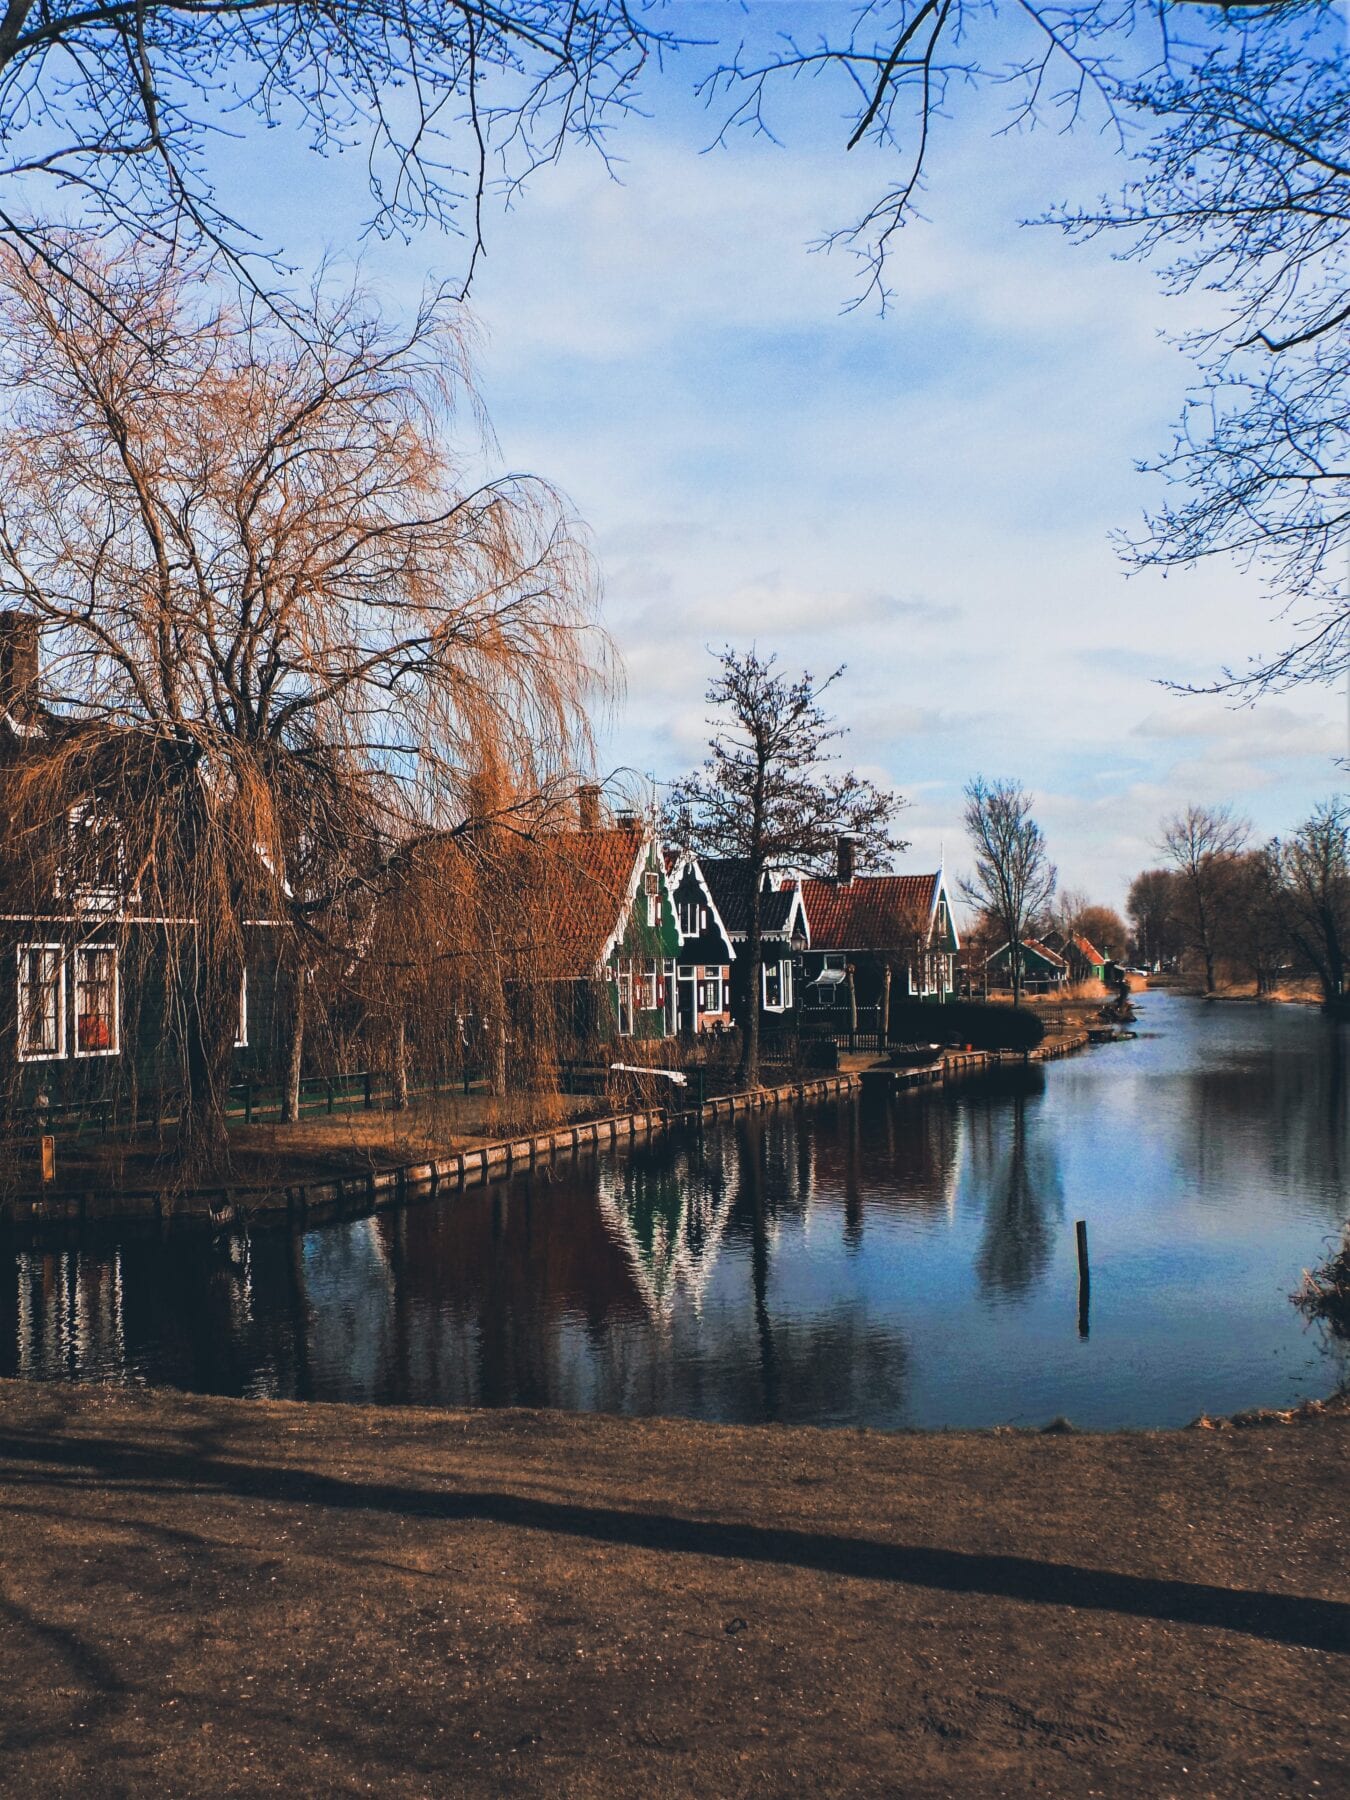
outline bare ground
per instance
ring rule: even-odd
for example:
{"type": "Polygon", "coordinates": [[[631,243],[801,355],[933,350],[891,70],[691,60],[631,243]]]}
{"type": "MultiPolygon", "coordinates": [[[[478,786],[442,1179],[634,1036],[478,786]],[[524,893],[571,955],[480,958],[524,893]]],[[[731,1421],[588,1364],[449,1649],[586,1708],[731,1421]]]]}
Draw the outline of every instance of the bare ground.
{"type": "Polygon", "coordinates": [[[1344,1411],[1236,1430],[1106,1435],[830,1433],[512,1412],[468,1414],[241,1402],[0,1383],[0,1789],[15,1794],[693,1795],[1107,1796],[1340,1796],[1350,1792],[1350,1593],[1345,1558],[1350,1418],[1344,1411]]]}

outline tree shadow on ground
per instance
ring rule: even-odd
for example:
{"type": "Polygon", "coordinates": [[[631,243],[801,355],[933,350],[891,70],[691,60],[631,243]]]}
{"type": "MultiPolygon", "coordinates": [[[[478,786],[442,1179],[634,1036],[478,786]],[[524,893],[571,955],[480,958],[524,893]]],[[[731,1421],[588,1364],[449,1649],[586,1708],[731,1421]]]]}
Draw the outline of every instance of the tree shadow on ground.
{"type": "Polygon", "coordinates": [[[0,1481],[9,1486],[110,1487],[120,1494],[228,1495],[298,1506],[451,1522],[481,1522],[662,1554],[688,1555],[780,1566],[965,1595],[988,1595],[1036,1605],[1055,1605],[1231,1631],[1287,1645],[1350,1654],[1350,1604],[1333,1600],[1132,1574],[1000,1553],[976,1552],[541,1499],[493,1490],[448,1490],[355,1481],[304,1469],[226,1459],[218,1454],[189,1454],[117,1440],[59,1441],[38,1433],[11,1432],[0,1437],[0,1481]]]}

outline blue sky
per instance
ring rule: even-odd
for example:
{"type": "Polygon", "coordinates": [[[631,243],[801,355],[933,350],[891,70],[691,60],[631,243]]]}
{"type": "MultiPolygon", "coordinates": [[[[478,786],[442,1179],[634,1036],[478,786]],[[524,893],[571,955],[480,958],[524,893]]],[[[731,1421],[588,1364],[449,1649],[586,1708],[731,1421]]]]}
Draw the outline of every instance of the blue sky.
{"type": "MultiPolygon", "coordinates": [[[[1282,641],[1258,582],[1220,564],[1178,577],[1125,577],[1108,533],[1137,523],[1154,489],[1133,463],[1164,448],[1187,381],[1187,362],[1164,338],[1204,314],[1162,296],[1151,272],[1019,221],[1059,199],[1089,201],[1118,184],[1123,166],[1113,140],[1090,130],[993,138],[1001,100],[977,102],[946,129],[924,206],[929,220],[902,233],[891,265],[892,308],[847,310],[859,278],[847,256],[808,249],[874,197],[886,166],[874,151],[849,154],[825,94],[801,107],[785,146],[747,139],[704,154],[712,130],[678,62],[652,91],[653,115],[622,130],[614,172],[582,151],[539,173],[509,213],[494,218],[472,301],[480,332],[479,385],[506,466],[544,474],[566,493],[591,532],[605,587],[605,617],[627,667],[626,693],[605,736],[604,760],[669,779],[701,758],[710,646],[759,644],[791,669],[848,667],[833,694],[852,762],[906,797],[904,865],[964,865],[960,790],[973,773],[1018,776],[1033,792],[1063,881],[1119,905],[1130,876],[1151,861],[1160,817],[1190,801],[1232,800],[1265,834],[1286,828],[1336,785],[1347,732],[1343,693],[1310,689],[1245,708],[1167,693],[1159,680],[1202,680],[1282,641]]],[[[261,217],[298,257],[350,253],[363,196],[358,158],[318,164],[268,137],[261,217]]],[[[463,246],[428,232],[410,246],[365,245],[363,275],[390,306],[404,305],[424,279],[458,274],[463,246]]],[[[760,4],[757,26],[801,10],[760,4]]]]}

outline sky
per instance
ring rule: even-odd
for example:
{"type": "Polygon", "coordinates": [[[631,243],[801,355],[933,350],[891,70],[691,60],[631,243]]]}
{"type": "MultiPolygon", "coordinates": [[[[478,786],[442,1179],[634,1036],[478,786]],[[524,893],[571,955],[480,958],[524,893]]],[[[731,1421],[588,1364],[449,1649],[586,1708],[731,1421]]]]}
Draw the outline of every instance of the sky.
{"type": "MultiPolygon", "coordinates": [[[[623,127],[611,168],[582,150],[539,172],[508,212],[489,215],[488,247],[473,288],[480,390],[504,467],[546,475],[586,523],[604,586],[604,616],[626,669],[625,691],[602,730],[602,765],[667,781],[701,761],[707,738],[705,690],[722,645],[776,652],[787,672],[845,670],[829,695],[850,764],[903,796],[901,868],[966,869],[961,790],[974,774],[1020,779],[1032,793],[1063,883],[1119,907],[1131,876],[1155,861],[1161,819],[1190,802],[1231,802],[1261,836],[1287,830],[1339,784],[1347,731],[1345,692],[1310,688],[1245,707],[1170,692],[1164,682],[1203,683],[1284,641],[1258,580],[1225,563],[1174,576],[1126,575],[1110,534],[1136,528],[1160,487],[1135,464],[1167,447],[1190,369],[1171,337],[1205,316],[1203,306],[1165,298],[1152,271],[1023,221],[1060,199],[1088,203],[1119,185],[1124,166],[1115,139],[1091,129],[996,136],[1004,100],[977,102],[942,131],[921,221],[901,233],[890,269],[892,304],[852,307],[861,279],[849,256],[810,248],[875,197],[887,167],[878,152],[844,153],[847,130],[826,94],[799,107],[785,143],[743,137],[722,150],[678,63],[651,92],[651,115],[623,127]]],[[[301,257],[349,253],[363,195],[356,167],[296,156],[269,140],[269,179],[256,190],[263,223],[301,257]]],[[[463,244],[428,232],[407,246],[366,243],[362,277],[392,309],[408,305],[424,280],[459,276],[463,244]]],[[[767,1],[754,10],[760,28],[800,11],[767,1]]]]}

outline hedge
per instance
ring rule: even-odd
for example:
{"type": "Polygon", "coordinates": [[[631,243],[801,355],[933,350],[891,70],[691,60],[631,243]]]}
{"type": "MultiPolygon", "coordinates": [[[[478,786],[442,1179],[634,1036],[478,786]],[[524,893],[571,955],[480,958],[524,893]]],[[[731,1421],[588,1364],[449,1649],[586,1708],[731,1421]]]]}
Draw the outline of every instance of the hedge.
{"type": "Polygon", "coordinates": [[[945,1045],[969,1045],[972,1049],[1028,1051],[1041,1044],[1045,1030],[1042,1018],[1026,1009],[979,1001],[954,1001],[944,1004],[920,1003],[891,1003],[888,1034],[892,1042],[939,1042],[945,1045]]]}

